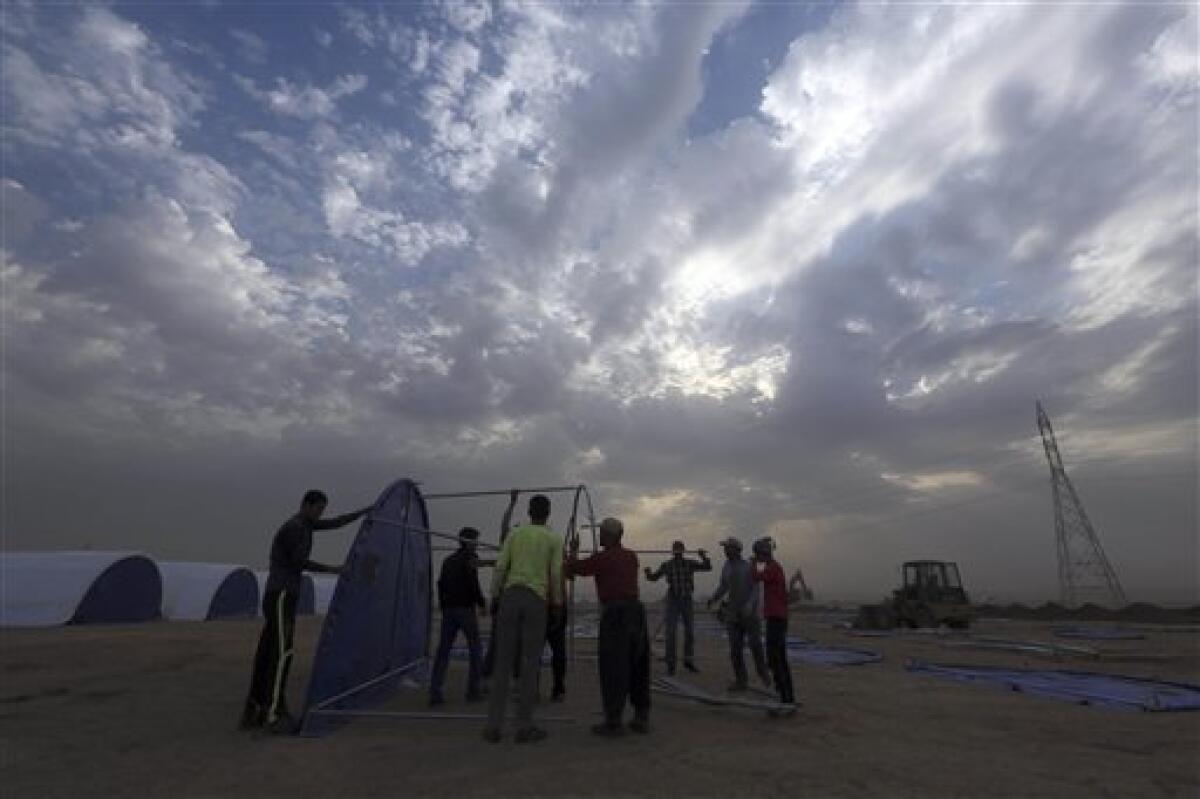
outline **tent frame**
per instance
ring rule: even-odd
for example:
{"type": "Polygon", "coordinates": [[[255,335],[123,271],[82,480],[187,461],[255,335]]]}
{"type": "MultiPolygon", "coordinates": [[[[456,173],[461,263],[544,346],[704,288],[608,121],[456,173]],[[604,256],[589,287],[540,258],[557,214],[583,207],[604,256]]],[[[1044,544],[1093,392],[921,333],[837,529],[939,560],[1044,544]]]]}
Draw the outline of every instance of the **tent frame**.
{"type": "MultiPolygon", "coordinates": [[[[599,550],[596,534],[598,527],[592,500],[586,484],[580,483],[573,485],[524,488],[493,489],[422,494],[424,500],[450,500],[491,496],[509,496],[514,491],[523,494],[569,493],[573,495],[571,512],[564,535],[564,551],[569,550],[572,542],[577,541],[581,530],[590,530],[593,552],[599,550]],[[581,513],[585,515],[584,523],[579,523],[581,513]]],[[[566,600],[567,612],[567,658],[573,666],[576,660],[576,650],[574,629],[576,619],[574,581],[568,579],[566,600]]],[[[461,541],[458,536],[428,531],[431,535],[461,541]]],[[[477,542],[481,546],[498,551],[499,546],[477,542]]],[[[433,602],[433,582],[431,574],[430,589],[430,608],[433,602]]],[[[429,624],[430,636],[433,624],[429,624]]]]}

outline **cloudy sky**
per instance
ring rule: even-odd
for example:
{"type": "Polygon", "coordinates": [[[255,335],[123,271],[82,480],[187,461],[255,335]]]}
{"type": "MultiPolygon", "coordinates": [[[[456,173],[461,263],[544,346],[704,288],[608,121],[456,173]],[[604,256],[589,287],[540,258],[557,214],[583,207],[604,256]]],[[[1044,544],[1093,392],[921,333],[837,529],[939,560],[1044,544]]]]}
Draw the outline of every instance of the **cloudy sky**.
{"type": "MultiPolygon", "coordinates": [[[[801,565],[821,599],[882,595],[906,557],[957,559],[975,597],[1050,599],[1058,593],[1048,471],[1035,426],[1034,399],[1045,402],[1079,493],[1131,599],[1195,602],[1200,595],[1197,532],[1197,16],[1193,4],[670,3],[484,3],[335,5],[319,3],[5,4],[3,8],[4,544],[10,549],[135,548],[164,557],[264,564],[271,534],[308,486],[327,489],[336,511],[369,503],[392,478],[412,475],[430,491],[586,482],[601,514],[622,516],[635,546],[773,534],[785,566],[801,565]]],[[[495,525],[503,500],[435,505],[434,526],[495,525]]],[[[317,555],[337,560],[352,537],[330,533],[317,555]]]]}

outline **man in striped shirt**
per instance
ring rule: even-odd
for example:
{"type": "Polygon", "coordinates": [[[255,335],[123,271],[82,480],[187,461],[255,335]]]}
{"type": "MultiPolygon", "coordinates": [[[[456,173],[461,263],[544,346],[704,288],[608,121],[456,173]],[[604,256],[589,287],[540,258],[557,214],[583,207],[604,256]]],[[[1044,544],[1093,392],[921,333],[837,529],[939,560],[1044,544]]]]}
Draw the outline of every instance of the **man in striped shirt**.
{"type": "Polygon", "coordinates": [[[693,609],[694,573],[712,571],[712,566],[705,550],[699,550],[700,561],[684,558],[685,547],[683,541],[675,541],[672,546],[673,557],[659,566],[657,570],[645,569],[645,575],[648,580],[655,581],[665,576],[668,584],[665,611],[665,642],[668,673],[673,676],[676,671],[676,633],[678,622],[682,620],[684,628],[684,666],[691,672],[698,672],[694,662],[694,622],[693,609]]]}

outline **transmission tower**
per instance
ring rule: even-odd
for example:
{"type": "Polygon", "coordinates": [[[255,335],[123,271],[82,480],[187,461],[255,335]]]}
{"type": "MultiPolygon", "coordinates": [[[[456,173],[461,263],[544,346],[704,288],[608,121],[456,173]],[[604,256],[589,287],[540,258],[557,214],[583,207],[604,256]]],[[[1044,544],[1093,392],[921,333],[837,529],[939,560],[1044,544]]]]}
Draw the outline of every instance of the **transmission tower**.
{"type": "Polygon", "coordinates": [[[1037,423],[1051,471],[1051,482],[1054,511],[1061,601],[1070,608],[1088,600],[1120,607],[1126,604],[1125,594],[1115,572],[1106,556],[1080,499],[1066,472],[1049,418],[1041,404],[1037,402],[1037,423]]]}

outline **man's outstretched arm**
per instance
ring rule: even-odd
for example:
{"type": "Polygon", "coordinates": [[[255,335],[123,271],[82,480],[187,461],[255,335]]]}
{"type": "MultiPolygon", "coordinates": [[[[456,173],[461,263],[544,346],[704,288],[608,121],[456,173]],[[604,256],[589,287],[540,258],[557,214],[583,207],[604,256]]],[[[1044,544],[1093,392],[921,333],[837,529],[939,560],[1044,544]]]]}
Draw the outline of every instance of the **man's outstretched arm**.
{"type": "Polygon", "coordinates": [[[306,560],[303,566],[304,570],[317,573],[332,574],[341,574],[343,567],[323,564],[310,560],[306,560]]]}
{"type": "Polygon", "coordinates": [[[729,590],[729,568],[723,569],[719,585],[715,593],[710,598],[707,603],[710,606],[722,598],[729,590]]]}
{"type": "Polygon", "coordinates": [[[326,519],[317,520],[313,525],[313,530],[326,530],[339,528],[358,519],[370,511],[373,506],[368,506],[354,512],[326,519]]]}

